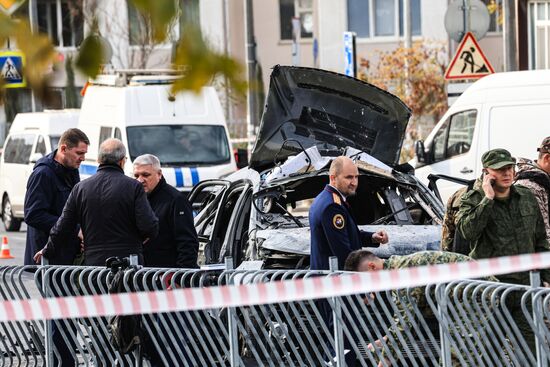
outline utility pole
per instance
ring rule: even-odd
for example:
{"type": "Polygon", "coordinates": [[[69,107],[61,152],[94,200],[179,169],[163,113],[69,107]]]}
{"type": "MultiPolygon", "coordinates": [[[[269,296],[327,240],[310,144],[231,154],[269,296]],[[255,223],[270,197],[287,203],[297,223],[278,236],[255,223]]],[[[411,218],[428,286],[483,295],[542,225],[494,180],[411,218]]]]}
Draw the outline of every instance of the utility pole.
{"type": "Polygon", "coordinates": [[[517,45],[516,40],[517,36],[516,29],[516,4],[515,0],[503,0],[502,8],[504,13],[503,41],[504,61],[504,67],[505,71],[518,71],[517,54],[517,45]]]}
{"type": "Polygon", "coordinates": [[[404,15],[403,24],[404,28],[403,32],[404,36],[404,47],[406,48],[407,56],[405,59],[405,96],[408,97],[411,95],[410,70],[409,55],[412,48],[412,22],[411,11],[410,0],[403,0],[403,17],[404,15]]]}
{"type": "Polygon", "coordinates": [[[257,120],[259,115],[258,111],[257,90],[259,86],[256,79],[257,70],[256,45],[254,33],[253,4],[253,0],[246,0],[246,5],[245,9],[246,15],[246,26],[247,48],[247,61],[248,83],[247,108],[247,136],[248,142],[247,146],[249,158],[252,150],[252,146],[255,133],[255,128],[258,124],[257,120]]]}

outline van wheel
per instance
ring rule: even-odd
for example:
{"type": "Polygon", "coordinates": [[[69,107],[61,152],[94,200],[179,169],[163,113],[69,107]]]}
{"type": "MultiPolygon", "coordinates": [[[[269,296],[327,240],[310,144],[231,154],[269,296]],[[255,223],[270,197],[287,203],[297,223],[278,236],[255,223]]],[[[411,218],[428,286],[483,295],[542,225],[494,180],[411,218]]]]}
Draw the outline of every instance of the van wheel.
{"type": "Polygon", "coordinates": [[[11,204],[8,197],[6,196],[2,204],[2,220],[5,227],[5,230],[10,232],[15,231],[19,231],[21,224],[21,220],[14,217],[13,214],[11,204]]]}

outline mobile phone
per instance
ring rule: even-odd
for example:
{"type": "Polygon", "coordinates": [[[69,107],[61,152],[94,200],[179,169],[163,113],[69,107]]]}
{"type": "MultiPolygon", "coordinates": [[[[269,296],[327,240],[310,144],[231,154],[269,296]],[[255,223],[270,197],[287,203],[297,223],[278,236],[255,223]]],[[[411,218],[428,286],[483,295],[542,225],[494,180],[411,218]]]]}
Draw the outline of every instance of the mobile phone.
{"type": "MultiPolygon", "coordinates": [[[[483,180],[485,175],[488,174],[488,171],[484,170],[482,172],[482,176],[481,178],[483,182],[483,180]]],[[[491,179],[490,182],[492,187],[493,186],[495,185],[495,179],[491,179]]]]}

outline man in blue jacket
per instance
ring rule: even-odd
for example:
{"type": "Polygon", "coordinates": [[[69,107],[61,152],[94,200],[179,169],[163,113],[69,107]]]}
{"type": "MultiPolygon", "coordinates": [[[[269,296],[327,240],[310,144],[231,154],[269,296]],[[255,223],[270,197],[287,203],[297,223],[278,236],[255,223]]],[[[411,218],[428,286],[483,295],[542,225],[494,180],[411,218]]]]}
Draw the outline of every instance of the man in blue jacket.
{"type": "MultiPolygon", "coordinates": [[[[38,160],[28,181],[24,204],[24,219],[28,226],[24,261],[24,265],[34,265],[33,256],[45,246],[51,229],[57,221],[61,214],[68,197],[72,189],[80,180],[78,169],[85,158],[90,142],[85,133],[78,129],[74,128],[64,132],[60,138],[58,148],[51,153],[38,160]]],[[[79,248],[79,239],[75,236],[71,240],[75,245],[67,247],[75,250],[61,253],[50,259],[50,264],[63,265],[69,265],[73,263],[79,248]]]]}
{"type": "Polygon", "coordinates": [[[309,211],[309,217],[311,236],[311,257],[310,261],[312,270],[329,270],[329,257],[334,256],[338,257],[338,265],[341,270],[349,254],[366,246],[374,247],[388,242],[388,234],[382,230],[374,233],[359,230],[347,202],[347,197],[355,195],[358,184],[358,168],[349,157],[341,156],[332,161],[329,172],[329,183],[315,199],[309,211]]]}
{"type": "MultiPolygon", "coordinates": [[[[374,233],[359,230],[347,201],[348,197],[355,195],[358,185],[358,168],[350,158],[345,156],[339,156],[332,161],[329,171],[329,183],[315,199],[309,211],[309,217],[311,236],[311,245],[310,268],[314,270],[329,270],[329,257],[337,256],[339,269],[343,269],[346,260],[350,253],[365,246],[377,246],[388,242],[388,235],[383,229],[374,233]]],[[[358,336],[344,337],[344,349],[349,351],[345,354],[346,366],[354,366],[356,362],[356,356],[353,347],[358,336]]],[[[329,331],[333,329],[332,310],[328,302],[321,300],[317,303],[329,331]]],[[[344,316],[343,320],[346,326],[356,322],[353,317],[350,319],[344,316]]],[[[334,351],[332,355],[324,357],[331,360],[334,356],[334,351]]]]}
{"type": "MultiPolygon", "coordinates": [[[[50,231],[61,215],[65,204],[73,187],[80,181],[78,169],[86,154],[90,143],[88,137],[81,130],[74,128],[64,132],[60,138],[58,148],[51,153],[38,160],[28,181],[24,205],[24,219],[28,226],[24,261],[25,265],[34,265],[33,255],[43,249],[47,242],[50,231]]],[[[54,365],[75,366],[74,347],[73,342],[68,345],[64,342],[62,334],[69,334],[76,335],[73,327],[68,328],[55,322],[52,326],[52,339],[60,358],[54,353],[54,365]]],[[[61,265],[72,265],[80,247],[80,239],[76,236],[77,230],[75,226],[74,235],[69,240],[70,244],[64,252],[57,254],[49,259],[50,264],[61,265]]],[[[55,292],[51,286],[55,296],[67,295],[55,292]]],[[[56,279],[55,282],[67,281],[67,279],[56,279]]]]}

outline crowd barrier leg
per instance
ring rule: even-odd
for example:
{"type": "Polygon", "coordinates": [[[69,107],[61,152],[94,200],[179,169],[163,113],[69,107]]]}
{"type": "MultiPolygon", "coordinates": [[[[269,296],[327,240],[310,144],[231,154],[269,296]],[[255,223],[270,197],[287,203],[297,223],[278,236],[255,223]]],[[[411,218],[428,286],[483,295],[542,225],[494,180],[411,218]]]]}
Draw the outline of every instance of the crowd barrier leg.
{"type": "MultiPolygon", "coordinates": [[[[229,338],[231,366],[234,367],[239,366],[239,362],[240,358],[239,353],[238,337],[236,308],[230,307],[228,310],[228,328],[229,338]]],[[[225,271],[233,270],[233,257],[225,257],[225,271]]],[[[233,285],[233,281],[228,272],[227,279],[227,285],[233,285]]]]}

